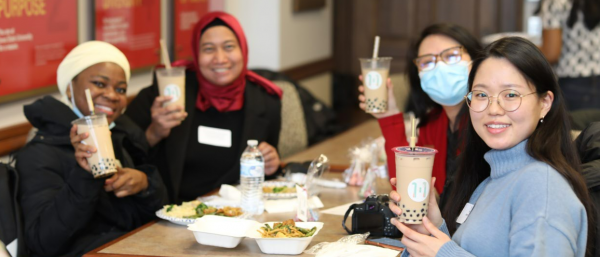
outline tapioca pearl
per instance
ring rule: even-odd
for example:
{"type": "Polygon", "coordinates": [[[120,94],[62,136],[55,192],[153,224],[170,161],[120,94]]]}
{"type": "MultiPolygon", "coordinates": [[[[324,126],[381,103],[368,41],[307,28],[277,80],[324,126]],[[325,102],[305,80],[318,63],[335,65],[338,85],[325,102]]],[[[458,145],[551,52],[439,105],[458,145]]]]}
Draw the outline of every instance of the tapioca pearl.
{"type": "Polygon", "coordinates": [[[406,213],[402,213],[403,216],[406,217],[406,213]]]}
{"type": "Polygon", "coordinates": [[[403,203],[402,208],[405,208],[405,205],[403,203]]]}
{"type": "Polygon", "coordinates": [[[407,209],[406,212],[410,212],[410,209],[407,209]]]}
{"type": "Polygon", "coordinates": [[[422,222],[422,219],[417,220],[420,222],[422,222]]]}
{"type": "Polygon", "coordinates": [[[426,210],[424,209],[425,208],[421,209],[421,213],[422,213],[426,210]]]}
{"type": "Polygon", "coordinates": [[[413,222],[417,222],[417,220],[415,219],[413,219],[413,222]]]}
{"type": "Polygon", "coordinates": [[[423,203],[423,206],[426,206],[426,203],[423,203]]]}
{"type": "Polygon", "coordinates": [[[416,214],[416,217],[419,217],[420,215],[421,214],[416,214]]]}
{"type": "Polygon", "coordinates": [[[413,217],[412,213],[411,215],[410,213],[410,217],[413,217]]]}

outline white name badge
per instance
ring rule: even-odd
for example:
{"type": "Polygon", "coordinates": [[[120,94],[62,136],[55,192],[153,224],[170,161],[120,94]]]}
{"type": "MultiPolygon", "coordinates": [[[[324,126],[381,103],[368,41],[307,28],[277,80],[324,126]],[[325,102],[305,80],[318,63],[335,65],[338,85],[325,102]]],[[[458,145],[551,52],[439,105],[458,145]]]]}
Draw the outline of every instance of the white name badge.
{"type": "Polygon", "coordinates": [[[474,207],[474,205],[470,203],[467,203],[456,220],[457,223],[462,224],[465,222],[471,212],[474,207]]]}
{"type": "Polygon", "coordinates": [[[203,126],[198,126],[198,140],[200,144],[212,145],[213,146],[230,148],[232,144],[232,135],[231,130],[215,128],[203,126]]]}

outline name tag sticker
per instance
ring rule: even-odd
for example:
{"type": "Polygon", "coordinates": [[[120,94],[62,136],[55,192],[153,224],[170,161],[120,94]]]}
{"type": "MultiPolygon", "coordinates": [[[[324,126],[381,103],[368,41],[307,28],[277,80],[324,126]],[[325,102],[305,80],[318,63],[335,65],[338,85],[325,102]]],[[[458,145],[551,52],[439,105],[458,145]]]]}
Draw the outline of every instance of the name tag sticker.
{"type": "Polygon", "coordinates": [[[470,203],[467,203],[461,212],[456,221],[457,223],[462,224],[465,222],[471,212],[474,207],[474,205],[470,203]]]}
{"type": "Polygon", "coordinates": [[[232,135],[231,130],[215,128],[203,126],[198,126],[198,140],[200,144],[212,145],[213,146],[230,148],[232,144],[232,135]]]}

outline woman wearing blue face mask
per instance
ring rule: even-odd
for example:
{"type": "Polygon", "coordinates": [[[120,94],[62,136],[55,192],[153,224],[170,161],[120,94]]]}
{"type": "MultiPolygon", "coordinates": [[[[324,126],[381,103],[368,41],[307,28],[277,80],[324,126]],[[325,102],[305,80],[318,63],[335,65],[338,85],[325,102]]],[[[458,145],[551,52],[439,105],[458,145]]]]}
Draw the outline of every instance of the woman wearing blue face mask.
{"type": "MultiPolygon", "coordinates": [[[[418,127],[419,131],[417,145],[432,147],[439,151],[434,161],[433,176],[437,178],[434,186],[439,193],[450,186],[445,181],[450,181],[454,171],[459,141],[458,129],[463,116],[459,114],[464,102],[463,98],[466,93],[470,62],[482,48],[477,39],[465,29],[459,26],[450,24],[437,24],[426,27],[416,42],[410,49],[408,53],[407,71],[411,88],[409,110],[413,112],[419,120],[418,127]]],[[[388,162],[388,168],[390,179],[396,176],[394,153],[390,149],[396,146],[408,145],[404,123],[404,115],[399,110],[393,97],[389,98],[388,112],[373,115],[378,119],[383,135],[386,140],[385,146],[388,162]]],[[[388,95],[393,96],[393,86],[388,78],[388,95]]],[[[359,95],[360,107],[365,108],[365,96],[359,95]]],[[[441,197],[440,206],[446,201],[441,197]]],[[[358,90],[364,92],[362,85],[358,90]]]]}

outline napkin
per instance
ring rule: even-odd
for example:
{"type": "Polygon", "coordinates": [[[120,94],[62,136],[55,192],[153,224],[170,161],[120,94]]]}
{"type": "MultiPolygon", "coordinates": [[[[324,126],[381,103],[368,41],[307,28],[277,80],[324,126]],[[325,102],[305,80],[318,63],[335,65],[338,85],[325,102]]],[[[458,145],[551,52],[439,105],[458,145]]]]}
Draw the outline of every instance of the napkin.
{"type": "Polygon", "coordinates": [[[399,255],[400,251],[393,250],[385,248],[368,245],[356,245],[344,243],[332,243],[323,247],[316,255],[316,257],[360,257],[367,256],[390,257],[395,257],[399,255]]]}
{"type": "MultiPolygon", "coordinates": [[[[265,210],[269,213],[271,213],[294,212],[298,204],[298,200],[295,198],[291,199],[273,200],[267,200],[265,203],[265,210]]],[[[315,209],[322,208],[325,207],[318,196],[313,196],[308,199],[308,208],[315,209]]]]}
{"type": "Polygon", "coordinates": [[[208,205],[215,206],[240,206],[241,202],[241,191],[235,187],[227,184],[223,184],[220,189],[218,195],[216,195],[205,197],[200,197],[197,199],[208,205]]]}
{"type": "Polygon", "coordinates": [[[344,215],[350,206],[350,205],[358,203],[362,203],[364,201],[356,201],[358,202],[353,202],[338,206],[321,211],[321,213],[344,216],[344,215]]]}

